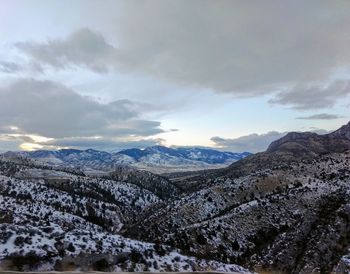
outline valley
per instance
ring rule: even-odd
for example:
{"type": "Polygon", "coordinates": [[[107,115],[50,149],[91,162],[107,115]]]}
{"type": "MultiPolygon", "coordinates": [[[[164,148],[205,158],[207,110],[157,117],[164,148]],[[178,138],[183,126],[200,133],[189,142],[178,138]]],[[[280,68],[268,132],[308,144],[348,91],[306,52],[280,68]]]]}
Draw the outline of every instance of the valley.
{"type": "MultiPolygon", "coordinates": [[[[0,268],[4,270],[25,271],[75,270],[94,271],[180,271],[210,271],[248,273],[258,272],[303,273],[344,273],[350,269],[350,123],[332,133],[322,135],[303,133],[291,133],[272,143],[266,152],[250,155],[223,168],[199,171],[184,171],[160,175],[128,165],[115,165],[112,170],[104,169],[99,173],[90,173],[81,163],[75,167],[73,163],[54,165],[41,160],[44,152],[2,154],[0,160],[0,268]]],[[[76,155],[66,151],[46,153],[60,154],[76,155]]],[[[78,152],[84,155],[88,152],[78,152]]]]}

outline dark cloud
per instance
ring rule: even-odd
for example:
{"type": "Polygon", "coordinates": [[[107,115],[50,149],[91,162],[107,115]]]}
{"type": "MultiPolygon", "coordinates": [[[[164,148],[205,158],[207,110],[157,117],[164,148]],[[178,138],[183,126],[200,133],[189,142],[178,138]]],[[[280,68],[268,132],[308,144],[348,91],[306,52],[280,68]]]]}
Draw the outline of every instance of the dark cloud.
{"type": "Polygon", "coordinates": [[[62,69],[72,65],[78,65],[87,67],[92,70],[98,72],[103,73],[107,71],[110,63],[112,61],[115,50],[105,39],[101,34],[92,31],[88,29],[80,29],[72,34],[64,40],[57,39],[55,40],[49,40],[47,43],[41,44],[30,42],[20,42],[16,44],[17,48],[31,56],[35,60],[34,64],[39,68],[38,71],[42,70],[42,65],[50,65],[50,66],[58,69],[62,69]]]}
{"type": "Polygon", "coordinates": [[[20,65],[14,62],[0,61],[0,72],[9,73],[15,73],[19,72],[23,70],[23,67],[20,65]]]}
{"type": "Polygon", "coordinates": [[[23,134],[33,134],[53,138],[82,137],[100,136],[105,137],[142,137],[151,136],[163,132],[158,121],[145,120],[141,118],[141,114],[137,109],[136,104],[128,100],[120,100],[105,104],[100,103],[90,98],[85,97],[62,85],[49,81],[40,81],[28,80],[20,80],[6,87],[0,88],[0,124],[3,132],[9,130],[7,133],[19,132],[23,134]]]}
{"type": "Polygon", "coordinates": [[[316,85],[312,84],[308,85],[298,85],[293,88],[277,94],[276,98],[270,100],[271,105],[272,104],[290,105],[294,108],[300,110],[317,109],[330,107],[334,106],[335,102],[340,99],[343,99],[350,95],[350,81],[340,80],[331,83],[327,85],[316,85]]]}
{"type": "Polygon", "coordinates": [[[18,128],[14,126],[2,125],[0,123],[0,134],[12,133],[10,134],[20,133],[20,132],[19,128],[18,128]]]}
{"type": "Polygon", "coordinates": [[[0,134],[0,140],[3,141],[11,141],[28,142],[36,142],[30,136],[20,135],[3,134],[0,134]]]}
{"type": "Polygon", "coordinates": [[[348,93],[346,89],[333,93],[339,82],[335,82],[327,88],[310,86],[312,82],[327,83],[338,68],[348,68],[350,64],[350,40],[347,35],[350,22],[350,1],[304,0],[283,2],[275,0],[232,1],[228,0],[219,1],[155,0],[144,2],[131,0],[119,2],[115,9],[111,8],[99,19],[107,25],[105,36],[87,29],[80,30],[65,39],[51,40],[45,43],[26,42],[17,44],[17,47],[42,64],[62,68],[73,65],[85,66],[95,71],[104,72],[111,68],[129,72],[140,72],[188,86],[208,88],[218,92],[227,92],[240,96],[254,96],[271,93],[277,90],[282,90],[271,103],[290,105],[297,109],[324,108],[334,105],[337,100],[348,93]],[[114,46],[107,38],[116,41],[114,46]],[[120,11],[115,16],[115,10],[120,11]],[[286,86],[292,87],[286,90],[286,86]]]}
{"type": "Polygon", "coordinates": [[[331,120],[343,118],[342,116],[336,115],[334,114],[320,113],[321,114],[317,114],[308,116],[297,117],[296,119],[307,120],[331,120]]]}

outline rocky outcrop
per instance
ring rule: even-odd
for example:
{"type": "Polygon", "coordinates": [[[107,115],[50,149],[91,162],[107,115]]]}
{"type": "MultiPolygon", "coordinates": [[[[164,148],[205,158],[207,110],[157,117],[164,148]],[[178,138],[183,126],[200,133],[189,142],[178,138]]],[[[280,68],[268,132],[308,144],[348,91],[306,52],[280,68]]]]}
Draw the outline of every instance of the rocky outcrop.
{"type": "Polygon", "coordinates": [[[340,153],[350,149],[350,121],[348,124],[343,126],[339,129],[331,133],[323,135],[319,135],[315,133],[306,132],[304,133],[293,132],[289,133],[282,138],[271,143],[266,152],[268,153],[279,152],[288,152],[293,153],[294,157],[316,156],[329,153],[340,153]]]}

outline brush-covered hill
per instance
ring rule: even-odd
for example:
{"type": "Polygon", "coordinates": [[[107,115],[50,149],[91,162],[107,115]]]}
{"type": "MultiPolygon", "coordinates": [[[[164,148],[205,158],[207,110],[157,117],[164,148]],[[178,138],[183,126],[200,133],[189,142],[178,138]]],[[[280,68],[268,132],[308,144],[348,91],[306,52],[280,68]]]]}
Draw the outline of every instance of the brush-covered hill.
{"type": "Polygon", "coordinates": [[[3,156],[0,160],[0,270],[32,271],[67,270],[131,271],[218,271],[248,273],[248,271],[236,265],[184,255],[177,249],[167,245],[135,240],[121,235],[121,228],[136,221],[145,211],[161,203],[166,203],[180,194],[164,179],[160,181],[158,176],[136,171],[135,177],[132,170],[117,170],[110,176],[98,177],[72,172],[67,169],[41,165],[18,157],[7,158],[3,156]]]}
{"type": "Polygon", "coordinates": [[[266,152],[250,156],[224,169],[213,171],[203,171],[172,178],[173,182],[182,187],[187,194],[155,210],[145,211],[142,219],[122,229],[123,234],[143,240],[166,243],[181,249],[188,255],[194,255],[204,258],[214,258],[221,261],[237,263],[256,271],[291,273],[328,273],[332,271],[343,273],[349,272],[350,240],[350,123],[327,135],[320,135],[309,133],[290,133],[285,137],[272,143],[266,152]]]}
{"type": "Polygon", "coordinates": [[[258,272],[263,270],[268,272],[279,271],[283,273],[328,273],[336,269],[349,269],[350,265],[346,259],[349,255],[350,241],[350,152],[329,154],[291,164],[287,167],[279,165],[271,168],[257,170],[248,175],[237,178],[218,177],[198,191],[194,191],[157,209],[146,210],[140,219],[122,229],[123,234],[141,240],[164,243],[178,248],[186,254],[203,258],[212,258],[224,262],[239,264],[258,272]]]}

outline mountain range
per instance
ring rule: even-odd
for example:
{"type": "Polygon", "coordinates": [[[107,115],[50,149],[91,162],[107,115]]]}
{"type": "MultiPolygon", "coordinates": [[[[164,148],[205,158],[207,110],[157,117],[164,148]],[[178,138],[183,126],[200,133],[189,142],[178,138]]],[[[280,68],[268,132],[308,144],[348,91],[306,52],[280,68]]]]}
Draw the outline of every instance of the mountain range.
{"type": "MultiPolygon", "coordinates": [[[[311,133],[291,133],[273,142],[265,152],[250,155],[223,168],[208,170],[181,172],[159,175],[125,165],[119,165],[102,176],[94,176],[73,165],[52,165],[35,159],[45,159],[50,152],[31,152],[32,157],[24,157],[20,154],[7,153],[0,156],[0,269],[22,271],[66,270],[133,271],[180,271],[212,271],[236,273],[350,273],[350,122],[339,129],[326,135],[319,135],[311,133]]],[[[62,153],[62,158],[89,155],[93,152],[64,150],[52,152],[58,160],[57,154],[62,153]]],[[[124,151],[122,155],[141,160],[147,153],[133,149],[124,151]]],[[[176,155],[189,155],[179,150],[176,155]]],[[[102,157],[105,153],[92,151],[102,157]]]]}
{"type": "Polygon", "coordinates": [[[46,150],[41,150],[30,152],[19,152],[20,155],[34,159],[47,164],[58,165],[62,165],[88,168],[101,171],[110,171],[121,165],[125,165],[151,171],[155,173],[159,173],[189,170],[195,170],[217,168],[226,166],[251,154],[247,152],[242,153],[224,152],[206,148],[188,147],[171,148],[162,146],[153,146],[142,149],[133,148],[112,153],[90,149],[85,150],[67,149],[63,149],[54,151],[46,150]]]}

